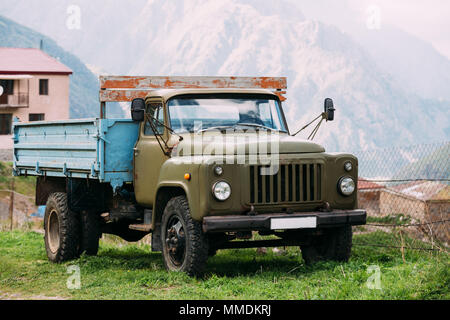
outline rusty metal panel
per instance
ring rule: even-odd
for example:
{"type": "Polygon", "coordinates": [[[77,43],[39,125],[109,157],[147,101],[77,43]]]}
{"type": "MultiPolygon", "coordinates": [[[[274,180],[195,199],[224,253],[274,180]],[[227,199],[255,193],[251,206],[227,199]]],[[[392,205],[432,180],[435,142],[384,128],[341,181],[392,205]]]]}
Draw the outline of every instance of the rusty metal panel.
{"type": "Polygon", "coordinates": [[[100,76],[100,93],[99,97],[101,102],[122,102],[131,101],[136,98],[143,98],[147,95],[149,90],[160,89],[175,89],[198,88],[237,88],[235,89],[255,88],[272,90],[283,102],[287,99],[282,95],[286,93],[287,81],[285,77],[192,77],[172,76],[174,77],[164,76],[100,76]]]}
{"type": "Polygon", "coordinates": [[[121,90],[100,90],[100,92],[99,96],[100,102],[129,102],[136,98],[145,98],[149,92],[149,90],[123,90],[119,89],[121,90]]]}
{"type": "Polygon", "coordinates": [[[159,89],[163,88],[168,89],[197,88],[250,88],[283,89],[287,89],[287,82],[285,77],[205,77],[199,76],[197,77],[167,76],[100,76],[100,89],[159,89]]]}

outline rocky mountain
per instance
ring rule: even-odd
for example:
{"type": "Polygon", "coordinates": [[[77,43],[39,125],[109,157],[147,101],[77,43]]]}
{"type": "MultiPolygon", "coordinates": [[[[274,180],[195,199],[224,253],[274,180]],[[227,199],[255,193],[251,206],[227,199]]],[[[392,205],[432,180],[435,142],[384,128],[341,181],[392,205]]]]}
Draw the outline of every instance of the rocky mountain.
{"type": "Polygon", "coordinates": [[[268,1],[186,1],[175,4],[160,0],[148,2],[126,34],[139,41],[133,44],[136,52],[140,52],[130,70],[130,74],[211,75],[263,75],[288,77],[288,100],[285,107],[291,131],[300,127],[321,111],[324,97],[331,97],[335,99],[337,114],[336,122],[325,124],[318,135],[318,141],[326,145],[328,150],[361,149],[383,146],[418,143],[444,139],[450,135],[448,103],[425,100],[414,94],[406,91],[381,70],[364,48],[337,28],[315,21],[306,20],[295,7],[279,1],[274,5],[268,1]],[[158,27],[150,27],[154,22],[158,27]]]}
{"type": "Polygon", "coordinates": [[[333,1],[329,0],[290,0],[310,19],[315,19],[337,27],[351,37],[366,50],[378,65],[379,69],[395,81],[399,86],[424,98],[450,101],[450,91],[447,84],[450,80],[450,55],[445,50],[441,45],[441,52],[435,47],[438,33],[445,34],[444,30],[449,29],[443,21],[450,8],[447,4],[439,0],[435,1],[407,3],[408,1],[393,2],[388,1],[352,0],[333,1]],[[419,34],[423,37],[427,34],[427,38],[421,38],[419,34]],[[434,21],[432,17],[437,17],[434,21]]]}
{"type": "Polygon", "coordinates": [[[409,92],[413,92],[425,99],[435,99],[441,101],[450,101],[450,92],[448,84],[450,83],[450,60],[441,54],[430,44],[396,27],[387,25],[378,30],[370,30],[366,28],[359,28],[355,27],[350,31],[353,38],[367,51],[383,73],[388,74],[396,81],[398,86],[400,86],[409,92]]]}
{"type": "MultiPolygon", "coordinates": [[[[67,8],[73,1],[60,0],[34,1],[18,0],[15,9],[9,9],[9,16],[14,15],[54,36],[67,48],[71,48],[90,64],[96,65],[113,73],[144,75],[205,75],[288,76],[288,99],[284,107],[291,131],[295,131],[322,111],[324,97],[334,98],[337,111],[334,122],[324,124],[316,137],[317,141],[324,144],[328,151],[366,149],[447,140],[450,136],[449,116],[450,110],[445,94],[445,85],[440,86],[442,95],[435,97],[428,89],[438,86],[428,83],[431,76],[446,80],[448,58],[433,61],[434,67],[417,66],[415,76],[408,83],[407,68],[430,56],[419,58],[416,51],[404,52],[405,62],[402,66],[382,64],[382,57],[374,59],[374,51],[352,36],[331,25],[307,19],[292,2],[261,0],[136,0],[131,4],[118,1],[75,1],[81,11],[81,30],[70,30],[65,27],[67,8]],[[36,12],[44,12],[49,19],[43,24],[36,12]],[[415,89],[422,86],[423,92],[415,89]],[[38,10],[38,5],[46,10],[38,10]]],[[[391,64],[402,55],[398,50],[389,54],[391,64]]],[[[380,49],[378,55],[390,51],[380,49]]],[[[410,39],[408,46],[415,42],[410,39]]]]}

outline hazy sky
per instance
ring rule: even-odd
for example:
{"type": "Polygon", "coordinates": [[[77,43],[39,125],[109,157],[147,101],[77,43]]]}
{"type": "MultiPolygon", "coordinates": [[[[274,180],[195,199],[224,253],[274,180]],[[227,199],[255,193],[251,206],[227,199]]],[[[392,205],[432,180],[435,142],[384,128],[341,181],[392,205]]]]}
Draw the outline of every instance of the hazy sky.
{"type": "Polygon", "coordinates": [[[340,27],[350,33],[357,23],[360,27],[366,27],[368,19],[375,18],[372,22],[378,24],[381,29],[386,24],[396,26],[430,43],[442,54],[446,56],[450,59],[450,1],[446,0],[343,0],[339,1],[321,0],[309,1],[311,0],[290,0],[299,6],[307,18],[317,19],[325,22],[327,21],[340,27]]]}
{"type": "MultiPolygon", "coordinates": [[[[307,19],[316,19],[339,27],[348,33],[356,32],[365,29],[369,20],[381,29],[387,25],[392,25],[401,29],[430,43],[442,54],[450,59],[450,0],[286,0],[297,5],[304,14],[307,19]]],[[[43,3],[42,8],[51,3],[57,2],[58,6],[62,1],[36,0],[14,1],[14,5],[10,8],[11,0],[0,0],[0,7],[4,12],[0,12],[21,23],[29,25],[23,17],[22,11],[25,7],[16,5],[25,3],[27,10],[33,10],[28,4],[43,3]]],[[[103,3],[111,5],[119,0],[64,0],[67,4],[92,3],[103,3]]],[[[125,3],[121,8],[130,7],[136,7],[136,4],[144,4],[145,0],[134,1],[125,3]]],[[[46,22],[40,20],[41,24],[46,22]]]]}

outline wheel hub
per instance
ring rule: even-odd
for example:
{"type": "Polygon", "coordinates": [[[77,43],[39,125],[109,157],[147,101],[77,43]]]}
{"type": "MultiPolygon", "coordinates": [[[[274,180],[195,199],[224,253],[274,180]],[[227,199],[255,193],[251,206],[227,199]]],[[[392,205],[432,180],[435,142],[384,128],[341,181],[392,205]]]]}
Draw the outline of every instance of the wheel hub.
{"type": "Polygon", "coordinates": [[[59,219],[56,211],[52,210],[49,215],[47,223],[48,242],[49,248],[52,253],[56,253],[59,248],[60,243],[59,226],[59,219]]]}
{"type": "Polygon", "coordinates": [[[166,239],[165,239],[170,258],[173,263],[178,266],[182,264],[184,259],[185,251],[185,233],[181,221],[176,217],[171,219],[168,225],[166,233],[166,239]]]}

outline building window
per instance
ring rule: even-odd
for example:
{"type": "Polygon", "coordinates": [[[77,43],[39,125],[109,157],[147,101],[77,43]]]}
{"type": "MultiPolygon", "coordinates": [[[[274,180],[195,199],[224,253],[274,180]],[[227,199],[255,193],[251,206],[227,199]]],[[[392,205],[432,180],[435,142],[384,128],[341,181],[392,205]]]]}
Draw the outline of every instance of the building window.
{"type": "Polygon", "coordinates": [[[34,113],[36,114],[30,113],[29,115],[29,119],[30,123],[32,121],[44,121],[45,119],[45,114],[43,113],[34,113]]]}
{"type": "Polygon", "coordinates": [[[39,82],[39,95],[48,95],[48,79],[40,79],[39,82]]]}
{"type": "Polygon", "coordinates": [[[0,114],[0,135],[7,135],[11,134],[12,120],[12,114],[0,114]]]}
{"type": "Polygon", "coordinates": [[[14,91],[14,80],[0,80],[0,86],[4,87],[3,88],[3,94],[8,95],[13,95],[14,91]]]}

